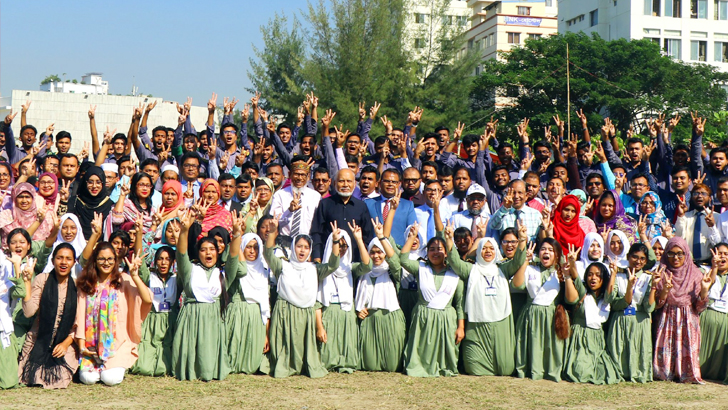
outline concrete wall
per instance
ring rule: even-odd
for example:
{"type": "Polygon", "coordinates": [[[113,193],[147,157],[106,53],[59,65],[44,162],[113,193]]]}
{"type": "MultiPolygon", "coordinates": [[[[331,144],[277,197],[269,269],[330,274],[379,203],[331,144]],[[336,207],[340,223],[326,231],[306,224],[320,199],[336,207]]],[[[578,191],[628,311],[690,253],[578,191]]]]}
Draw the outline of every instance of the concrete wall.
{"type": "MultiPolygon", "coordinates": [[[[11,125],[17,139],[20,129],[20,114],[21,106],[27,99],[32,101],[27,117],[28,124],[34,125],[41,134],[51,123],[55,123],[54,135],[63,130],[70,132],[72,136],[72,145],[71,152],[78,153],[82,149],[84,141],[91,141],[88,112],[91,105],[97,105],[95,116],[100,144],[107,124],[111,130],[116,128],[118,132],[128,134],[133,108],[141,103],[147,104],[158,100],[157,105],[150,114],[148,124],[150,130],[156,126],[161,125],[176,128],[178,115],[174,102],[156,98],[104,95],[88,95],[68,93],[54,93],[39,91],[13,90],[10,103],[13,112],[19,112],[11,125]]],[[[206,107],[193,106],[191,110],[191,121],[198,131],[205,129],[208,111],[206,107]]],[[[9,112],[6,106],[0,109],[0,116],[4,119],[9,112]]],[[[219,100],[217,104],[221,105],[223,101],[219,100]]]]}

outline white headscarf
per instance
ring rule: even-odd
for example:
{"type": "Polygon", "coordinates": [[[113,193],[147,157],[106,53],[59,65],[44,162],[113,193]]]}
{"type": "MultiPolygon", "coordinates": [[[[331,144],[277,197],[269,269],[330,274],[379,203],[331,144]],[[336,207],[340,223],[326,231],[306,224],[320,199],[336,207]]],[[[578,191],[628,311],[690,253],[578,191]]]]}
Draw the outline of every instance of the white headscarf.
{"type": "MultiPolygon", "coordinates": [[[[53,245],[53,250],[60,244],[63,243],[67,243],[71,244],[75,251],[76,259],[78,260],[86,246],[86,241],[83,235],[82,227],[76,215],[70,213],[66,213],[61,217],[59,226],[61,227],[58,231],[56,239],[53,245]],[[63,238],[62,233],[62,227],[64,222],[70,219],[76,226],[77,230],[76,235],[70,242],[66,242],[63,238]]],[[[42,273],[47,273],[52,271],[54,267],[52,261],[53,251],[51,253],[48,257],[47,264],[42,273]]],[[[82,268],[79,264],[75,264],[73,271],[74,273],[78,274],[82,268]]]]}
{"type": "Polygon", "coordinates": [[[585,237],[580,256],[580,260],[576,262],[577,270],[583,282],[585,280],[584,276],[586,269],[591,263],[598,262],[603,262],[605,253],[605,245],[601,234],[594,232],[590,232],[585,237]],[[601,253],[597,260],[591,260],[589,256],[589,250],[594,241],[599,244],[601,253]]]}
{"type": "Polygon", "coordinates": [[[241,254],[241,261],[245,261],[247,268],[247,274],[239,279],[244,298],[249,303],[255,303],[259,304],[261,312],[261,319],[265,325],[270,317],[269,278],[269,270],[263,256],[263,247],[261,238],[256,233],[246,233],[241,239],[241,251],[244,251],[248,244],[252,241],[256,241],[258,249],[258,258],[254,261],[249,261],[241,254]]]}
{"type": "MultiPolygon", "coordinates": [[[[365,308],[372,309],[384,309],[388,311],[395,311],[400,309],[395,287],[388,272],[389,266],[385,259],[380,265],[373,266],[372,271],[362,276],[359,280],[356,297],[356,310],[360,311],[365,308]]],[[[373,238],[370,242],[367,249],[370,253],[375,246],[384,252],[384,247],[379,239],[373,238]]]]}
{"type": "Polygon", "coordinates": [[[301,308],[309,308],[314,306],[316,300],[318,285],[318,276],[316,267],[312,262],[308,262],[312,248],[302,261],[298,260],[297,254],[295,251],[296,244],[299,239],[304,238],[309,241],[309,244],[313,245],[311,238],[307,235],[298,235],[293,238],[291,249],[291,253],[290,262],[282,261],[282,271],[277,283],[277,290],[280,297],[295,306],[301,308]]]}
{"type": "Polygon", "coordinates": [[[627,256],[629,249],[631,245],[625,233],[620,230],[612,230],[608,237],[607,244],[605,244],[607,256],[611,257],[619,268],[627,268],[628,266],[627,256]],[[623,245],[623,249],[621,255],[614,255],[609,245],[611,242],[611,240],[614,235],[617,235],[621,241],[623,245]]]}
{"type": "Polygon", "coordinates": [[[468,279],[465,303],[465,311],[468,315],[468,320],[472,322],[498,322],[509,316],[512,310],[508,278],[499,269],[498,264],[502,259],[499,247],[494,238],[488,237],[480,240],[477,248],[476,261],[472,268],[468,279]],[[490,262],[486,262],[482,254],[485,243],[490,243],[495,251],[495,258],[490,262]],[[496,288],[496,296],[486,296],[486,288],[496,288]]]}
{"type": "MultiPolygon", "coordinates": [[[[348,247],[343,257],[340,257],[340,264],[338,268],[324,279],[319,286],[317,300],[325,306],[328,306],[332,303],[339,303],[342,310],[347,311],[351,311],[354,299],[353,294],[352,259],[352,241],[347,231],[340,230],[342,239],[346,241],[348,247]],[[339,300],[332,298],[335,294],[339,300]]],[[[333,234],[330,234],[324,248],[322,260],[326,263],[329,259],[332,253],[333,243],[333,234]]]]}
{"type": "MultiPolygon", "coordinates": [[[[426,239],[422,231],[423,230],[418,230],[419,247],[416,249],[411,249],[409,256],[409,260],[417,260],[421,258],[424,259],[427,257],[426,243],[426,239]]],[[[411,284],[415,284],[415,290],[416,288],[416,281],[415,277],[404,268],[402,268],[401,273],[400,286],[404,289],[411,289],[411,284]]],[[[408,235],[414,227],[413,225],[409,225],[406,229],[408,235]]]]}

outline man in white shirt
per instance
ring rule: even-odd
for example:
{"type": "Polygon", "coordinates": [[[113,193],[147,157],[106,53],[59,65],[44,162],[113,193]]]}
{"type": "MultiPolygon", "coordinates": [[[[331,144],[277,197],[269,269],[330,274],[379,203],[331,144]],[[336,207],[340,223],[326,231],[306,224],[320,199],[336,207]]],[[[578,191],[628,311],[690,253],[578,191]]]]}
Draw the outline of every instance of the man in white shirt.
{"type": "Polygon", "coordinates": [[[236,190],[235,177],[231,174],[227,173],[223,173],[218,179],[221,191],[221,195],[220,202],[228,211],[235,211],[240,213],[243,207],[241,203],[234,201],[233,198],[235,196],[236,190]]]}
{"type": "Polygon", "coordinates": [[[277,191],[273,196],[270,211],[271,215],[281,215],[279,225],[280,235],[293,237],[299,234],[309,234],[315,211],[321,199],[321,194],[306,186],[309,178],[310,168],[313,162],[308,156],[297,156],[292,157],[290,175],[291,185],[277,191]]]}
{"type": "Polygon", "coordinates": [[[463,167],[455,169],[453,181],[453,192],[443,198],[443,202],[447,205],[449,214],[453,214],[465,211],[467,206],[466,196],[472,181],[469,173],[467,169],[463,167]]]}
{"type": "Polygon", "coordinates": [[[691,192],[691,204],[693,209],[688,212],[688,206],[683,202],[680,203],[676,211],[677,218],[675,224],[675,235],[683,238],[687,243],[692,253],[693,259],[697,264],[709,264],[712,257],[711,248],[716,245],[721,241],[721,236],[719,228],[715,221],[717,216],[709,207],[710,199],[712,195],[711,189],[707,185],[701,184],[695,184],[691,192]]]}
{"type": "Polygon", "coordinates": [[[477,224],[487,222],[490,215],[490,211],[488,205],[485,201],[486,195],[485,189],[477,183],[472,183],[468,189],[466,197],[467,205],[467,210],[453,214],[450,220],[454,225],[455,229],[462,227],[471,230],[473,237],[477,237],[477,224]]]}

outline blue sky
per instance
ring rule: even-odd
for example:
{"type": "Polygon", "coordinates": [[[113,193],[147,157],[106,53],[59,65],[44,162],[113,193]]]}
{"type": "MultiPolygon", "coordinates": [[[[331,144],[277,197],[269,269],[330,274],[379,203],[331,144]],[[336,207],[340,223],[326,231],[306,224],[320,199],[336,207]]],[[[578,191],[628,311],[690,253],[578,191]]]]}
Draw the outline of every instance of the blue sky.
{"type": "Polygon", "coordinates": [[[22,1],[10,0],[0,2],[0,96],[9,96],[13,89],[37,90],[42,79],[51,74],[66,74],[65,79],[79,79],[87,72],[101,72],[110,85],[110,93],[127,95],[135,83],[140,92],[179,102],[191,95],[194,105],[204,105],[213,91],[218,93],[220,104],[223,96],[234,96],[247,101],[250,95],[244,89],[250,85],[247,75],[254,45],[259,47],[263,45],[260,29],[277,11],[291,16],[307,6],[304,0],[231,1],[214,0],[143,1],[135,0],[113,1],[22,1]]]}

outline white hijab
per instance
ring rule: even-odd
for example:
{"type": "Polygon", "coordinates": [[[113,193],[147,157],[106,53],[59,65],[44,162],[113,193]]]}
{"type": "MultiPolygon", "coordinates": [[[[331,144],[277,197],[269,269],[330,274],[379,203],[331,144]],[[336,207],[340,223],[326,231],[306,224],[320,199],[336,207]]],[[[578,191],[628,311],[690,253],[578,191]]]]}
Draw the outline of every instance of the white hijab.
{"type": "MultiPolygon", "coordinates": [[[[417,249],[412,248],[409,254],[409,259],[412,260],[425,259],[427,255],[426,244],[426,239],[424,235],[421,230],[418,230],[419,245],[417,249]]],[[[415,277],[404,268],[402,268],[400,283],[401,288],[406,289],[410,289],[410,284],[415,283],[416,285],[416,281],[415,277]]],[[[406,228],[406,232],[409,234],[414,227],[415,226],[411,225],[406,228]]]]}
{"type": "Polygon", "coordinates": [[[282,271],[277,283],[277,290],[280,297],[295,306],[301,308],[308,308],[313,307],[316,301],[318,286],[318,276],[316,267],[314,263],[307,261],[311,253],[313,243],[311,239],[308,235],[298,235],[293,238],[291,249],[291,254],[290,261],[282,261],[282,271]],[[295,245],[300,238],[305,238],[311,246],[309,252],[302,261],[298,259],[295,249],[295,245]]]}
{"type": "MultiPolygon", "coordinates": [[[[656,236],[651,239],[650,244],[651,247],[654,247],[655,243],[659,241],[663,249],[664,250],[668,240],[666,237],[662,236],[656,236]]],[[[650,271],[650,272],[655,271],[659,268],[660,264],[660,261],[658,257],[657,264],[656,262],[650,271]]]]}
{"type": "Polygon", "coordinates": [[[499,247],[494,238],[488,237],[480,240],[478,246],[475,263],[472,268],[468,279],[465,303],[465,311],[468,315],[468,320],[472,322],[498,322],[509,316],[512,311],[509,284],[508,280],[497,265],[502,259],[499,247]],[[495,251],[495,258],[490,262],[485,261],[482,255],[483,248],[486,243],[490,243],[495,251]],[[486,289],[490,287],[494,287],[496,291],[496,296],[486,296],[486,289]]]}
{"type": "MultiPolygon", "coordinates": [[[[380,265],[374,266],[371,271],[360,278],[358,284],[356,298],[356,310],[361,312],[364,308],[371,309],[384,309],[388,311],[395,311],[400,309],[396,290],[389,274],[389,266],[385,259],[380,265]]],[[[368,246],[368,250],[370,253],[375,246],[384,252],[383,245],[379,239],[373,237],[368,246]]]]}
{"type": "MultiPolygon", "coordinates": [[[[67,213],[60,218],[60,228],[57,234],[56,240],[53,245],[53,250],[60,244],[63,243],[67,243],[71,244],[75,251],[76,259],[78,260],[86,246],[86,241],[83,235],[81,224],[76,215],[67,213]],[[76,226],[77,230],[76,236],[69,242],[66,242],[63,238],[61,230],[65,221],[70,219],[76,226]]],[[[51,253],[48,257],[47,263],[42,273],[48,273],[52,271],[54,267],[53,266],[52,259],[53,251],[51,253]]],[[[74,280],[80,273],[82,268],[79,264],[75,264],[72,271],[74,280]]]]}
{"type": "MultiPolygon", "coordinates": [[[[347,311],[351,311],[354,299],[353,294],[352,259],[352,242],[348,232],[341,230],[341,237],[345,240],[348,245],[346,252],[343,257],[340,257],[340,264],[338,268],[324,279],[319,286],[317,300],[325,306],[328,306],[332,303],[337,303],[336,297],[342,310],[347,311]]],[[[333,234],[330,234],[324,248],[322,261],[327,262],[332,254],[333,242],[333,234]]]]}
{"type": "Polygon", "coordinates": [[[589,265],[595,262],[603,262],[605,253],[605,245],[601,234],[594,232],[590,232],[585,237],[580,256],[580,260],[576,262],[577,270],[581,278],[583,283],[586,279],[584,278],[586,269],[589,265]],[[600,247],[600,257],[596,260],[591,260],[589,256],[589,249],[594,242],[598,243],[600,247]]]}
{"type": "Polygon", "coordinates": [[[243,255],[241,255],[241,262],[245,262],[247,267],[247,274],[239,279],[243,295],[247,303],[255,303],[259,304],[261,313],[261,318],[264,324],[267,322],[271,314],[270,310],[269,287],[269,270],[267,265],[264,260],[262,239],[256,233],[246,233],[241,239],[241,251],[243,251],[252,240],[256,241],[258,248],[258,258],[254,261],[247,261],[243,255]]]}
{"type": "Polygon", "coordinates": [[[613,230],[609,233],[606,247],[606,252],[607,256],[611,257],[619,268],[627,268],[628,266],[627,254],[631,245],[625,233],[620,230],[613,230]],[[621,241],[623,245],[623,249],[620,255],[615,255],[611,250],[610,246],[611,240],[614,235],[617,235],[621,241]]]}

